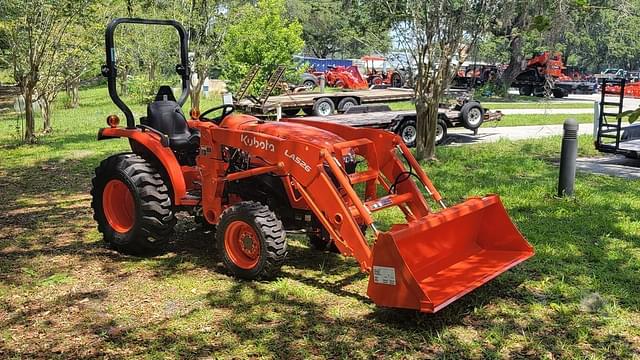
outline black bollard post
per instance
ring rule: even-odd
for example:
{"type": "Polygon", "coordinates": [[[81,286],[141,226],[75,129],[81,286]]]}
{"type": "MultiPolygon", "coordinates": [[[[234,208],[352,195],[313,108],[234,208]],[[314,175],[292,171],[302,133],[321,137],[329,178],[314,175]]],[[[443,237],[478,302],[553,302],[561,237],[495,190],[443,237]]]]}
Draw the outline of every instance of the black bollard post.
{"type": "Polygon", "coordinates": [[[560,197],[573,195],[576,169],[578,124],[575,119],[566,119],[563,126],[564,131],[562,141],[559,178],[558,189],[558,196],[560,197]]]}

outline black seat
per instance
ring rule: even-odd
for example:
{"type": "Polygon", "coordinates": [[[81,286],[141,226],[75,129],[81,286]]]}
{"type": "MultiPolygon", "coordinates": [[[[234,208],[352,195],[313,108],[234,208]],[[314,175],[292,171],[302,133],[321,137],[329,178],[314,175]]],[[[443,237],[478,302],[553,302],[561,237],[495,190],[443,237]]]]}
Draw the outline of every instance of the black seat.
{"type": "Polygon", "coordinates": [[[149,104],[147,108],[147,117],[141,119],[141,123],[157,130],[168,136],[170,141],[170,146],[173,150],[182,151],[193,149],[199,145],[200,135],[198,130],[189,128],[185,117],[180,106],[177,102],[170,87],[166,86],[161,86],[154,101],[149,104]]]}

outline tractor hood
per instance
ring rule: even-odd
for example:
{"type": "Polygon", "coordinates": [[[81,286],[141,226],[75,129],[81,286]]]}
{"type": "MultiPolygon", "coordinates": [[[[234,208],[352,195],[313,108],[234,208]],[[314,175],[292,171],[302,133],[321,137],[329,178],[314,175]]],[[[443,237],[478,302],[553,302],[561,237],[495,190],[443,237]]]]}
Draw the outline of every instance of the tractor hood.
{"type": "Polygon", "coordinates": [[[277,137],[286,140],[293,140],[307,142],[320,147],[333,150],[333,144],[344,142],[343,138],[331,132],[317,128],[301,124],[296,123],[269,121],[262,121],[252,116],[244,115],[231,115],[226,118],[221,125],[227,128],[261,133],[277,137]]]}

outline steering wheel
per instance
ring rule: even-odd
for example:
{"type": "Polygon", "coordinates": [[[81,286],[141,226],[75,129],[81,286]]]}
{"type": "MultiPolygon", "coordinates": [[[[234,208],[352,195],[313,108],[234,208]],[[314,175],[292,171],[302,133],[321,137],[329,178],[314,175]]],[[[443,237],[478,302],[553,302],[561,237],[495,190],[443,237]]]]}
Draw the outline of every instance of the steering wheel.
{"type": "Polygon", "coordinates": [[[205,121],[209,121],[218,124],[227,116],[234,112],[235,108],[233,105],[229,104],[222,104],[224,105],[217,106],[209,109],[205,111],[200,115],[199,119],[205,121]],[[221,109],[223,109],[222,114],[219,116],[211,119],[206,117],[206,115],[210,113],[221,109]]]}

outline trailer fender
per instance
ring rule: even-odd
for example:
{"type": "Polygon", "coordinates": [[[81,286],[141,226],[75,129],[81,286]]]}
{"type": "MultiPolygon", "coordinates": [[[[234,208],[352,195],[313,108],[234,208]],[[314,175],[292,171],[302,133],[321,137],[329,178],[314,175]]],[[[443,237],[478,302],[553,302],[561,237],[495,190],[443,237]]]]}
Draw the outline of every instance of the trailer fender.
{"type": "Polygon", "coordinates": [[[186,194],[186,184],[181,167],[172,150],[161,143],[160,137],[150,132],[144,132],[139,129],[109,128],[99,129],[98,140],[118,138],[126,138],[145,149],[159,161],[168,177],[170,188],[173,189],[173,205],[181,205],[182,201],[186,194]]]}

